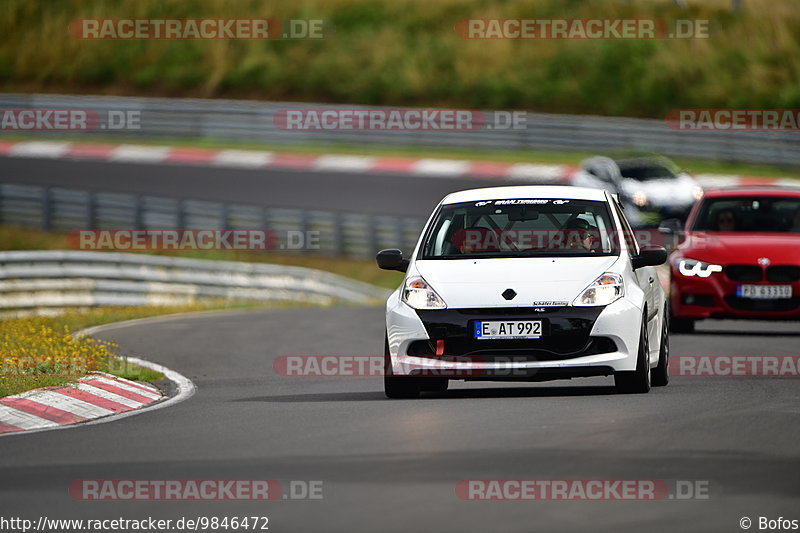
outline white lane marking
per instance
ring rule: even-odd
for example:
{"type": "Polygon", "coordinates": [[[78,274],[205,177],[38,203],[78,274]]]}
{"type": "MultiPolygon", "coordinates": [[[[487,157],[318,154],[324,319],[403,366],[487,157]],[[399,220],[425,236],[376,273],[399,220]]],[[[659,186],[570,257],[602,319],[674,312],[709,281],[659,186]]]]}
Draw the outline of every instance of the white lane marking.
{"type": "Polygon", "coordinates": [[[557,181],[562,177],[567,167],[568,166],[562,165],[530,164],[529,163],[520,163],[509,166],[507,176],[511,179],[531,181],[557,181]]]}
{"type": "Polygon", "coordinates": [[[410,169],[413,174],[443,176],[460,176],[466,174],[471,166],[471,162],[467,161],[436,159],[419,159],[411,165],[410,169]]]}
{"type": "Polygon", "coordinates": [[[361,172],[369,170],[372,166],[374,162],[374,157],[354,156],[326,155],[317,158],[313,166],[314,169],[319,170],[346,171],[350,171],[361,172]]]}
{"type": "Polygon", "coordinates": [[[109,160],[113,161],[134,162],[160,162],[166,159],[171,149],[170,147],[135,145],[129,145],[120,145],[111,152],[109,160]]]}
{"type": "Polygon", "coordinates": [[[84,382],[77,382],[72,385],[79,390],[84,391],[95,396],[121,404],[131,408],[137,408],[147,404],[134,400],[130,399],[114,393],[109,392],[103,389],[89,385],[84,382]]]}
{"type": "Polygon", "coordinates": [[[108,409],[86,402],[82,400],[47,390],[35,390],[15,396],[22,398],[50,407],[56,408],[86,419],[90,419],[113,414],[114,412],[108,409]]]}
{"type": "Polygon", "coordinates": [[[6,423],[22,429],[34,429],[59,426],[59,424],[19,410],[4,405],[0,405],[0,422],[6,423]]]}
{"type": "Polygon", "coordinates": [[[234,167],[255,168],[266,166],[274,159],[274,153],[263,151],[235,150],[221,150],[213,159],[213,165],[234,167]]]}
{"type": "Polygon", "coordinates": [[[122,381],[110,379],[96,375],[91,375],[84,379],[84,382],[91,384],[91,383],[96,381],[102,383],[112,386],[155,400],[160,399],[161,395],[156,393],[144,390],[138,387],[129,385],[122,381]]]}
{"type": "Polygon", "coordinates": [[[12,147],[9,154],[18,157],[45,158],[59,158],[64,156],[68,151],[71,143],[65,142],[33,141],[28,142],[19,142],[12,147]]]}

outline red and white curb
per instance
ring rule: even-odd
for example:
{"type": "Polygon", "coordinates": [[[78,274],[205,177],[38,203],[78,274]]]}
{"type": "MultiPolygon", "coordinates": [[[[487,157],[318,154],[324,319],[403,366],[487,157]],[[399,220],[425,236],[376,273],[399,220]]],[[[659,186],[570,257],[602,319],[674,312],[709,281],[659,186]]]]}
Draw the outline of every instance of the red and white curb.
{"type": "MultiPolygon", "coordinates": [[[[42,431],[71,428],[104,423],[171,406],[187,399],[195,394],[196,388],[192,381],[179,373],[162,365],[134,357],[126,357],[127,362],[159,372],[173,385],[169,396],[165,396],[152,385],[135,382],[100,372],[93,373],[65,386],[38,389],[0,399],[0,437],[27,434],[42,431]]],[[[186,313],[129,320],[96,326],[75,332],[75,336],[90,335],[106,330],[142,323],[151,323],[182,318],[186,313]]]]}
{"type": "MultiPolygon", "coordinates": [[[[99,144],[41,141],[24,141],[16,142],[0,141],[0,156],[30,158],[89,160],[136,163],[166,163],[254,169],[266,168],[357,173],[386,173],[435,178],[469,178],[505,181],[544,183],[570,183],[577,167],[570,165],[502,162],[400,157],[378,157],[347,155],[312,155],[250,150],[215,149],[124,144],[99,144]]],[[[783,185],[797,186],[798,180],[731,175],[699,174],[695,178],[704,187],[783,185]]]]}
{"type": "Polygon", "coordinates": [[[99,372],[95,372],[62,386],[37,389],[0,399],[0,434],[51,428],[79,423],[141,408],[163,399],[162,393],[155,386],[136,382],[99,372]]]}

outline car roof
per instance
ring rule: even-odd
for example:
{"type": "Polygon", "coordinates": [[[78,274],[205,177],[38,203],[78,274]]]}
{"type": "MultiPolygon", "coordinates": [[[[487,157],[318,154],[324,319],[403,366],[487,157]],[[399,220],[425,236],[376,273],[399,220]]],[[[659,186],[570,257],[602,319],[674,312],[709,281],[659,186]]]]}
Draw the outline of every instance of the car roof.
{"type": "Polygon", "coordinates": [[[533,185],[529,186],[515,186],[493,187],[465,190],[452,193],[445,197],[442,203],[447,204],[486,200],[534,198],[543,199],[567,199],[599,201],[606,201],[605,191],[601,189],[569,186],[552,186],[533,185]]]}
{"type": "Polygon", "coordinates": [[[792,187],[753,186],[755,187],[746,187],[724,188],[708,190],[704,191],[704,198],[735,197],[769,196],[782,197],[800,197],[800,188],[792,187]]]}

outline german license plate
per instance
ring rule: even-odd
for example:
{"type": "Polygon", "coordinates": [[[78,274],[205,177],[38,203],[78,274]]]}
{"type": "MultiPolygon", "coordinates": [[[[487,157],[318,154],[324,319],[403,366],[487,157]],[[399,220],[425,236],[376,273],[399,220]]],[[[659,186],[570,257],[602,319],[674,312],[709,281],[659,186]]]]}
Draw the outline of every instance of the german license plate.
{"type": "Polygon", "coordinates": [[[739,285],[737,288],[737,296],[741,298],[754,299],[785,299],[792,298],[792,285],[739,285]]]}
{"type": "Polygon", "coordinates": [[[474,323],[474,335],[477,340],[502,339],[533,339],[542,337],[542,321],[534,320],[517,320],[513,321],[478,321],[474,323]]]}

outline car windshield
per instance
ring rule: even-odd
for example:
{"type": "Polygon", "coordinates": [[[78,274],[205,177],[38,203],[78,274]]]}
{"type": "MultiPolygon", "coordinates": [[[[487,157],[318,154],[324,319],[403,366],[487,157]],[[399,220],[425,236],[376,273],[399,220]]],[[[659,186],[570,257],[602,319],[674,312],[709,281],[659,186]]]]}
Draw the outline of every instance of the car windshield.
{"type": "Polygon", "coordinates": [[[514,257],[574,256],[618,255],[618,241],[606,202],[568,199],[502,199],[443,205],[427,232],[421,259],[446,259],[514,257]]]}
{"type": "Polygon", "coordinates": [[[800,197],[758,196],[760,197],[730,197],[706,198],[701,205],[692,228],[695,231],[730,232],[784,232],[800,233],[800,197]]]}
{"type": "Polygon", "coordinates": [[[660,164],[652,163],[647,164],[629,164],[631,165],[620,164],[620,170],[623,177],[643,181],[661,179],[671,179],[676,177],[676,174],[668,168],[660,164]]]}

